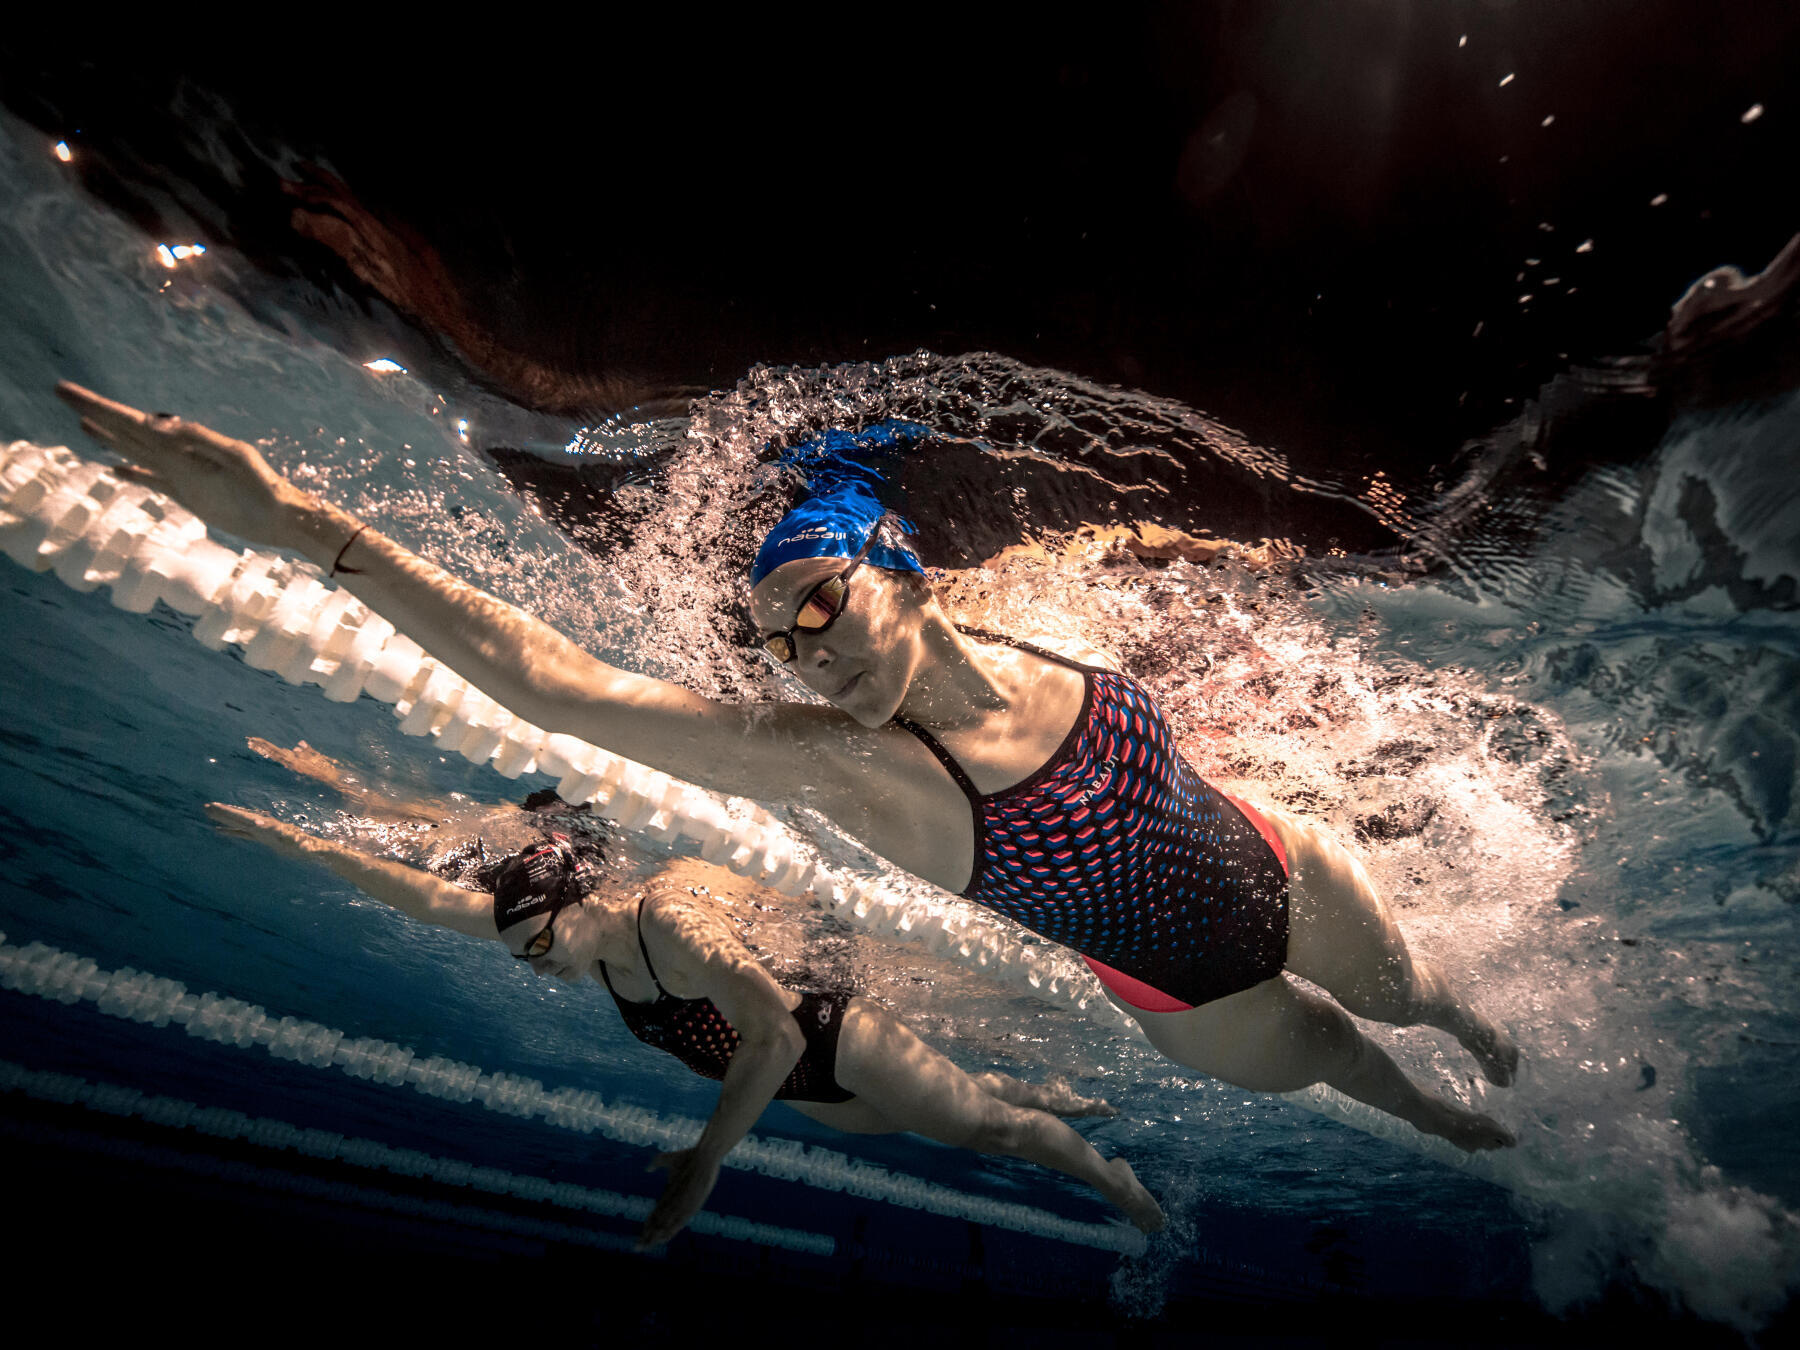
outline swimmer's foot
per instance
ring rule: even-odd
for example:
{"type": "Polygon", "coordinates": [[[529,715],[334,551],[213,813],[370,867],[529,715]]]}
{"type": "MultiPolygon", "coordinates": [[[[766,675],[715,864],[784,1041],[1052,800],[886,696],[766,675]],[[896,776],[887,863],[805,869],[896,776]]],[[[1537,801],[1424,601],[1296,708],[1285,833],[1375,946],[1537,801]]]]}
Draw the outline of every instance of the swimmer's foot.
{"type": "Polygon", "coordinates": [[[1485,1077],[1497,1086],[1510,1086],[1515,1079],[1520,1056],[1518,1046],[1502,1027],[1477,1013],[1469,1012],[1467,1028],[1458,1033],[1458,1039],[1464,1047],[1478,1062],[1485,1077]]]}
{"type": "Polygon", "coordinates": [[[1441,1137],[1467,1152],[1483,1151],[1516,1146],[1516,1136],[1503,1125],[1489,1116],[1440,1098],[1432,1098],[1426,1114],[1413,1122],[1421,1131],[1441,1137]]]}
{"type": "Polygon", "coordinates": [[[1105,1164],[1112,1178],[1104,1191],[1106,1198],[1122,1211],[1133,1225],[1146,1234],[1157,1233],[1167,1226],[1167,1216],[1155,1199],[1141,1184],[1127,1161],[1122,1158],[1114,1158],[1105,1164]]]}
{"type": "Polygon", "coordinates": [[[1052,1073],[1042,1084],[1034,1084],[993,1072],[971,1075],[974,1082],[987,1094],[1011,1105],[1064,1117],[1088,1117],[1111,1118],[1118,1114],[1117,1110],[1103,1099],[1079,1096],[1063,1076],[1052,1073]]]}
{"type": "Polygon", "coordinates": [[[1103,1099],[1095,1097],[1084,1097],[1076,1093],[1066,1078],[1059,1074],[1051,1074],[1039,1088],[1042,1101],[1037,1108],[1062,1117],[1076,1118],[1085,1117],[1112,1118],[1118,1116],[1118,1109],[1103,1099]]]}

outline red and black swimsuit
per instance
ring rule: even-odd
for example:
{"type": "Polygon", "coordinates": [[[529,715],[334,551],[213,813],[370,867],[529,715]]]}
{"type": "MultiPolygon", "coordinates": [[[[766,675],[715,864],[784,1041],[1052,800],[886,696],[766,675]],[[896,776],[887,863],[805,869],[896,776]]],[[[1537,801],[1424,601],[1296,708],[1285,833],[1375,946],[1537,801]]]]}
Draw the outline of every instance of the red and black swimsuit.
{"type": "MultiPolygon", "coordinates": [[[[638,939],[646,970],[658,990],[658,999],[647,1004],[622,999],[613,988],[604,962],[600,963],[601,976],[628,1029],[641,1041],[676,1057],[694,1072],[715,1080],[722,1080],[739,1043],[739,1034],[709,998],[683,999],[671,995],[661,986],[643,941],[641,922],[644,901],[640,899],[637,913],[638,939]]],[[[834,1079],[837,1046],[845,1011],[852,995],[844,991],[804,991],[792,1014],[806,1039],[805,1051],[775,1094],[775,1098],[825,1103],[843,1103],[855,1098],[834,1079]]]]}
{"type": "Polygon", "coordinates": [[[930,749],[971,801],[975,862],[963,895],[1078,953],[1115,995],[1144,1011],[1181,1011],[1249,988],[1281,972],[1286,959],[1288,934],[1288,864],[1280,840],[1259,813],[1209,784],[1177,753],[1169,725],[1150,695],[1129,676],[1082,664],[1000,635],[964,628],[969,635],[1014,646],[1084,673],[1085,693],[1081,711],[1057,752],[1028,778],[996,793],[982,795],[952,755],[921,725],[899,718],[896,722],[930,749]]]}

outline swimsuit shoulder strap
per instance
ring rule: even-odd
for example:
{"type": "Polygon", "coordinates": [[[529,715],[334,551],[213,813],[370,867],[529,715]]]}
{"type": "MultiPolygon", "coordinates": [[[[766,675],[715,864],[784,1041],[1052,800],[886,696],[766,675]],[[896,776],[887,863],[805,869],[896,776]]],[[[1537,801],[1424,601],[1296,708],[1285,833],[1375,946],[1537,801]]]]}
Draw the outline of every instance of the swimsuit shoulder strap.
{"type": "Polygon", "coordinates": [[[656,987],[661,998],[671,998],[660,982],[650,958],[642,934],[642,912],[648,896],[641,896],[638,905],[636,917],[636,930],[641,953],[645,963],[646,970],[656,987]]]}
{"type": "Polygon", "coordinates": [[[971,637],[1020,649],[1082,673],[1093,673],[1097,668],[1008,635],[956,623],[956,630],[971,637]]]}
{"type": "MultiPolygon", "coordinates": [[[[894,723],[921,741],[941,763],[965,793],[980,817],[984,798],[955,757],[924,727],[908,719],[896,716],[894,723]]],[[[1081,673],[1086,677],[1096,673],[1095,668],[1010,636],[968,626],[957,623],[956,629],[965,635],[1018,648],[1081,673]]],[[[1070,735],[1079,730],[1083,719],[1079,718],[1070,735]]]]}
{"type": "Polygon", "coordinates": [[[979,812],[981,802],[981,795],[967,774],[951,753],[924,727],[909,719],[896,716],[894,720],[897,725],[917,738],[930,750],[961,788],[979,812]]]}

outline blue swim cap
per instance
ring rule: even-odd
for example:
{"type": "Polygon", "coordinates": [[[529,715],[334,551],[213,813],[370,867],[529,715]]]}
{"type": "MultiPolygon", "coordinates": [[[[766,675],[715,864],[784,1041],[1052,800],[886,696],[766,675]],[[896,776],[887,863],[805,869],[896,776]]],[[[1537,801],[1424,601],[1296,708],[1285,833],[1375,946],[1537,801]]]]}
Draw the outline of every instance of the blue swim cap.
{"type": "MultiPolygon", "coordinates": [[[[817,557],[854,557],[886,514],[886,509],[863,483],[851,481],[805,501],[788,513],[763,541],[752,568],[751,583],[753,587],[779,566],[797,559],[817,557]]],[[[924,572],[918,558],[907,548],[879,541],[867,554],[869,564],[894,571],[924,572]]]]}

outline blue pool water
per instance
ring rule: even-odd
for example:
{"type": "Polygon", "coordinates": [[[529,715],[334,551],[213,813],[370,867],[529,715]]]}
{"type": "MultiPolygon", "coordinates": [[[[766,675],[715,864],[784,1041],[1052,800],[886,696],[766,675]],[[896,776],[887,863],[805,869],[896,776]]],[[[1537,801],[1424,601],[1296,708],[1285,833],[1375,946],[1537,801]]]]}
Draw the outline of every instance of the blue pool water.
{"type": "MultiPolygon", "coordinates": [[[[1097,549],[1047,561],[1016,558],[946,584],[992,628],[1077,635],[1116,652],[1159,693],[1198,768],[1229,786],[1357,834],[1409,937],[1520,1035],[1527,1067],[1513,1090],[1488,1089],[1436,1032],[1380,1032],[1408,1068],[1497,1114],[1521,1135],[1517,1150],[1467,1163],[1365,1130],[1324,1101],[1265,1099],[1178,1072],[1137,1040],[867,934],[769,923],[775,962],[844,970],[967,1066],[1066,1072],[1122,1108],[1087,1137],[1132,1159],[1176,1223],[1140,1257],[1047,1236],[1050,1220],[1105,1225],[1102,1205],[1054,1176],[908,1139],[846,1139],[774,1107],[758,1134],[800,1141],[984,1202],[1022,1203],[1049,1218],[1037,1231],[988,1228],[985,1268],[1023,1290],[1049,1270],[1131,1318],[1231,1282],[1273,1301],[1333,1290],[1389,1299],[1528,1300],[1561,1314],[1625,1287],[1730,1328],[1764,1327],[1800,1278],[1800,1014],[1794,934],[1800,910],[1800,635],[1792,595],[1800,570],[1799,395],[1686,415],[1637,452],[1594,446],[1589,467],[1537,500],[1498,470],[1516,427],[1439,493],[1307,480],[1189,408],[985,355],[914,355],[827,370],[755,369],[683,418],[582,429],[509,406],[445,369],[379,373],[394,321],[262,276],[221,246],[166,266],[154,240],[79,194],[39,136],[0,119],[0,439],[86,447],[49,389],[61,377],[255,441],[279,468],[482,585],[531,609],[609,660],[745,699],[795,692],[738,647],[741,564],[789,490],[762,447],[813,429],[903,415],[946,434],[896,473],[929,540],[1015,539],[1088,520],[1155,518],[1232,535],[1215,486],[1275,503],[1303,493],[1388,519],[1413,546],[1379,557],[1321,555],[1262,571],[1234,562],[1147,567],[1097,549]],[[488,446],[532,453],[561,473],[593,465],[618,484],[592,539],[495,466],[488,446]]],[[[7,562],[1,570],[1,930],[14,949],[36,942],[344,1032],[676,1119],[703,1119],[714,1089],[630,1039],[600,989],[537,980],[497,947],[419,928],[319,874],[219,838],[199,811],[208,799],[248,804],[327,832],[353,832],[334,798],[248,752],[247,736],[310,744],[406,789],[501,804],[526,789],[399,733],[383,704],[336,705],[196,643],[172,611],[136,616],[7,562]]],[[[0,993],[12,1104],[68,1097],[68,1077],[625,1196],[654,1193],[635,1148],[9,989],[0,993]]],[[[901,1209],[753,1171],[727,1175],[712,1210],[876,1252],[928,1285],[932,1259],[968,1264],[968,1226],[929,1206],[901,1209]]]]}

